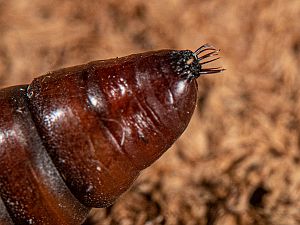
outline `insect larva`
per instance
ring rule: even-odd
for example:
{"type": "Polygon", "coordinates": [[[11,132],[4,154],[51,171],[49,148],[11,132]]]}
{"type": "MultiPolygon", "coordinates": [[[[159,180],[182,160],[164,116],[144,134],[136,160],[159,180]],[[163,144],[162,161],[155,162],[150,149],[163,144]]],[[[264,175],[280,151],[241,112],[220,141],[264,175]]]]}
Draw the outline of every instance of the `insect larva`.
{"type": "Polygon", "coordinates": [[[188,51],[163,50],[132,55],[126,57],[92,62],[82,65],[59,70],[34,79],[31,84],[11,87],[0,90],[0,196],[0,224],[81,224],[91,207],[106,207],[113,203],[122,193],[128,189],[141,170],[147,167],[163,154],[183,132],[188,124],[195,106],[197,93],[197,84],[196,79],[199,75],[221,72],[220,68],[203,69],[202,65],[215,59],[203,62],[207,58],[217,54],[216,50],[206,44],[194,52],[188,51]]]}

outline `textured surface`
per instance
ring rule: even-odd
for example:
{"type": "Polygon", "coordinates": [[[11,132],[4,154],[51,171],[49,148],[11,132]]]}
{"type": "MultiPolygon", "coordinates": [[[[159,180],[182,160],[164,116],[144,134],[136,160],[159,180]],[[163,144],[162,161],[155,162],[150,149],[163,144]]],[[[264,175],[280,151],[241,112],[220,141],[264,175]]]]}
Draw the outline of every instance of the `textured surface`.
{"type": "Polygon", "coordinates": [[[92,60],[125,55],[146,50],[165,48],[195,49],[205,42],[209,42],[222,49],[222,64],[227,70],[223,76],[212,76],[199,79],[199,104],[189,128],[184,135],[170,151],[141,177],[136,182],[132,190],[125,195],[111,208],[98,210],[94,219],[100,220],[99,224],[205,224],[210,225],[261,224],[284,225],[300,224],[300,196],[300,157],[299,153],[300,133],[299,99],[300,71],[300,4],[299,0],[282,1],[278,0],[257,0],[241,1],[237,0],[189,1],[164,0],[146,1],[131,0],[124,2],[116,0],[108,1],[63,1],[53,0],[46,3],[39,1],[0,0],[0,74],[1,86],[27,82],[38,75],[60,67],[83,63],[92,60]]]}

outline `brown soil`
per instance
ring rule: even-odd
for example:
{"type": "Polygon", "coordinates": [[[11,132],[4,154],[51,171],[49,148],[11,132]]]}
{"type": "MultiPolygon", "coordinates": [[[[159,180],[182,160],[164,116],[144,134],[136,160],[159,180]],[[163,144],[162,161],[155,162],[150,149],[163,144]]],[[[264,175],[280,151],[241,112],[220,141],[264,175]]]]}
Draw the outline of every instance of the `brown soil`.
{"type": "Polygon", "coordinates": [[[137,0],[121,1],[116,0],[106,1],[62,0],[40,1],[0,0],[0,87],[32,81],[33,77],[51,70],[92,60],[120,56],[143,51],[163,48],[194,49],[207,41],[222,49],[222,65],[227,69],[223,76],[215,75],[199,78],[199,104],[188,129],[172,148],[156,163],[145,171],[126,194],[112,207],[93,211],[93,220],[102,225],[114,224],[129,225],[181,224],[194,225],[243,225],[254,224],[287,225],[300,224],[300,77],[300,0],[285,1],[279,0],[212,0],[187,0],[179,1],[171,0],[149,1],[137,0]]]}

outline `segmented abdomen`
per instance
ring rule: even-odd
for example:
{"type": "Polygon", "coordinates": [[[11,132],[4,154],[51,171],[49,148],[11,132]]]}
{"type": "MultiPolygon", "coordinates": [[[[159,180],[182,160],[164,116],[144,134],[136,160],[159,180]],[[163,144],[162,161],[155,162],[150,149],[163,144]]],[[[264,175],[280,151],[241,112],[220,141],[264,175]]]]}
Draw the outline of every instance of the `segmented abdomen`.
{"type": "MultiPolygon", "coordinates": [[[[6,208],[8,212],[15,224],[80,224],[84,219],[88,213],[88,209],[80,203],[71,193],[63,181],[48,155],[44,147],[35,125],[28,107],[26,90],[28,86],[19,86],[0,90],[0,100],[1,104],[0,111],[0,175],[0,192],[3,202],[0,201],[1,206],[0,215],[1,219],[7,218],[6,208]],[[5,207],[2,205],[4,201],[5,207]]],[[[12,220],[8,219],[0,224],[11,224],[12,220]]]]}
{"type": "Polygon", "coordinates": [[[202,68],[188,63],[189,59],[195,55],[189,51],[162,50],[109,60],[92,62],[84,65],[59,70],[37,78],[29,85],[7,88],[0,91],[0,197],[0,224],[41,224],[81,224],[91,207],[105,207],[111,204],[124,192],[129,188],[141,170],[147,167],[164,153],[182,133],[187,126],[195,107],[197,92],[197,86],[194,73],[202,68]],[[176,71],[183,66],[182,72],[176,71]]]}

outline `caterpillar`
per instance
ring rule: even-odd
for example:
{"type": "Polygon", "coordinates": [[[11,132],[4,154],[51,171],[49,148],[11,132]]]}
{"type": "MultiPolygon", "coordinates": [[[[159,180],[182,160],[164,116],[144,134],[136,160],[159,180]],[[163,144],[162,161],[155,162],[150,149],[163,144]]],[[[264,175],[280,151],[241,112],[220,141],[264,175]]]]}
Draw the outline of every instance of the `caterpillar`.
{"type": "Polygon", "coordinates": [[[48,73],[33,80],[31,84],[14,86],[0,90],[0,225],[17,224],[54,224],[71,225],[82,224],[92,207],[106,207],[112,204],[121,194],[127,190],[142,170],[149,166],[165,152],[185,130],[195,108],[198,88],[196,78],[203,74],[220,73],[222,68],[203,68],[205,64],[218,59],[212,57],[218,55],[218,50],[209,45],[203,45],[194,52],[187,50],[162,50],[142,53],[114,59],[101,60],[48,73]]]}

